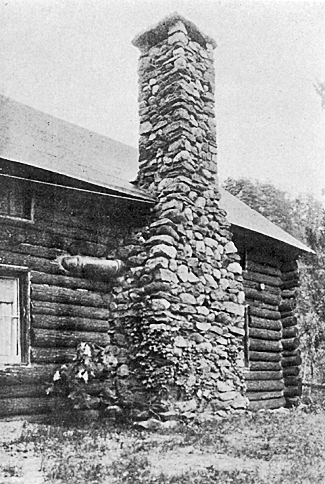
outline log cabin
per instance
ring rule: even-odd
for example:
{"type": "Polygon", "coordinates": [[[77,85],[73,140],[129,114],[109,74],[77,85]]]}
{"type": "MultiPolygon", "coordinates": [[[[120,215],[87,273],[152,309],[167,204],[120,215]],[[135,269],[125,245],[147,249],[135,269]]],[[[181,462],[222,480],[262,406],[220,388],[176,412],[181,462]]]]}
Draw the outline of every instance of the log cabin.
{"type": "Polygon", "coordinates": [[[132,375],[141,367],[141,382],[147,390],[150,377],[159,386],[177,387],[177,401],[194,401],[198,412],[205,409],[222,416],[237,409],[250,409],[273,408],[296,403],[301,391],[299,372],[301,362],[295,308],[299,256],[311,250],[219,187],[216,175],[216,138],[214,114],[214,83],[213,50],[216,43],[187,20],[176,13],[136,38],[133,44],[140,49],[140,135],[139,150],[48,115],[4,97],[0,96],[0,221],[2,229],[0,233],[0,418],[46,414],[58,405],[56,399],[47,397],[45,390],[58,365],[71,361],[77,344],[84,341],[104,346],[111,345],[121,365],[132,366],[132,375]],[[149,336],[152,344],[141,348],[146,357],[139,363],[139,343],[149,336]]]}

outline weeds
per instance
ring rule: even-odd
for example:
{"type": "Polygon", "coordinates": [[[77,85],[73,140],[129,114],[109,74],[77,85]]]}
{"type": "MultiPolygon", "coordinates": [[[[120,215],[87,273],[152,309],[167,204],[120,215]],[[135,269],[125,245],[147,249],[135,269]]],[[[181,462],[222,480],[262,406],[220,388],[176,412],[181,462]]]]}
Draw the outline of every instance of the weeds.
{"type": "MultiPolygon", "coordinates": [[[[90,425],[29,425],[24,428],[19,439],[7,446],[8,453],[15,449],[23,455],[24,447],[41,457],[41,467],[46,482],[58,484],[83,484],[213,484],[218,483],[231,484],[320,484],[325,482],[325,427],[324,410],[319,406],[315,409],[292,410],[282,413],[264,412],[252,415],[243,415],[212,423],[182,425],[171,431],[166,430],[154,433],[110,425],[104,422],[90,425]]],[[[2,466],[0,478],[21,472],[20,468],[2,466]]]]}
{"type": "Polygon", "coordinates": [[[4,465],[1,464],[0,466],[0,470],[2,473],[4,477],[19,477],[21,476],[22,466],[20,465],[16,465],[12,464],[4,465]]]}

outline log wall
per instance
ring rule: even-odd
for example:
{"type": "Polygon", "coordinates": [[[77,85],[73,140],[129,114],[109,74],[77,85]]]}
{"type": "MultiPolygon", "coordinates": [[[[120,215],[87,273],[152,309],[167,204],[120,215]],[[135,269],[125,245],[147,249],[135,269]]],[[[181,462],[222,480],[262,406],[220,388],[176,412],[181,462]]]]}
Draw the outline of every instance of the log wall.
{"type": "Polygon", "coordinates": [[[246,253],[243,275],[246,302],[249,307],[248,328],[248,363],[246,369],[247,396],[250,401],[250,409],[257,410],[263,408],[277,408],[287,404],[293,404],[295,398],[301,394],[301,386],[299,375],[301,361],[297,325],[297,320],[294,314],[296,303],[296,288],[298,284],[297,260],[282,260],[281,255],[277,256],[275,251],[267,253],[265,245],[260,253],[252,249],[246,253]]]}
{"type": "Polygon", "coordinates": [[[77,193],[66,190],[49,191],[49,188],[35,187],[35,210],[33,223],[1,219],[0,244],[0,264],[29,267],[30,275],[30,352],[28,365],[5,366],[0,368],[0,417],[46,413],[56,406],[56,402],[46,395],[45,390],[59,364],[71,361],[77,344],[82,341],[86,341],[104,345],[110,342],[108,317],[111,300],[111,283],[107,281],[89,279],[70,275],[63,270],[56,261],[57,256],[65,254],[73,255],[78,254],[96,257],[115,258],[119,247],[124,246],[130,228],[136,224],[137,220],[130,210],[130,203],[119,201],[118,214],[114,203],[107,197],[91,196],[87,199],[77,193]]]}
{"type": "Polygon", "coordinates": [[[248,364],[246,370],[246,376],[247,396],[250,402],[249,408],[253,410],[264,408],[278,408],[284,405],[284,391],[283,372],[281,362],[281,357],[283,349],[282,342],[282,332],[281,315],[279,308],[281,301],[281,265],[278,259],[264,254],[260,256],[257,252],[249,251],[246,255],[245,265],[243,273],[246,302],[248,306],[248,364]]]}
{"type": "Polygon", "coordinates": [[[284,389],[284,395],[288,404],[293,405],[297,404],[302,392],[302,384],[300,374],[301,359],[299,345],[299,337],[297,325],[297,319],[295,315],[297,287],[299,283],[298,266],[296,261],[290,261],[283,264],[282,271],[282,281],[281,302],[280,309],[283,328],[282,341],[283,347],[282,362],[285,388],[284,389]]]}
{"type": "MultiPolygon", "coordinates": [[[[86,204],[85,197],[63,190],[50,191],[38,186],[35,190],[35,214],[33,223],[27,223],[1,218],[0,245],[0,264],[28,267],[30,275],[30,295],[31,317],[29,365],[7,366],[0,368],[0,418],[16,415],[41,414],[51,410],[59,404],[45,395],[45,391],[58,365],[71,361],[78,343],[84,341],[105,345],[111,343],[118,351],[121,364],[127,362],[127,350],[124,336],[110,326],[109,311],[120,305],[124,312],[128,304],[117,295],[112,303],[112,282],[90,279],[67,274],[56,261],[57,257],[65,254],[131,260],[135,257],[131,233],[137,227],[144,227],[147,214],[134,207],[134,202],[120,201],[116,203],[98,196],[90,196],[86,204]]],[[[247,394],[251,409],[282,407],[286,401],[292,404],[301,392],[299,372],[301,362],[297,326],[294,314],[296,291],[298,281],[297,266],[295,262],[284,262],[278,257],[250,249],[247,254],[243,276],[246,302],[249,306],[248,347],[248,365],[246,369],[247,394]]]]}

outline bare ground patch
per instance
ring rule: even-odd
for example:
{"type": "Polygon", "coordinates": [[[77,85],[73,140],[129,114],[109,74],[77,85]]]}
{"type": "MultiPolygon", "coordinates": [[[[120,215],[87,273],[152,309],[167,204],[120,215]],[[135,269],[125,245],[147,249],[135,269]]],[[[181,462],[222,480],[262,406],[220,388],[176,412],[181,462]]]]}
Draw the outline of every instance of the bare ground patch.
{"type": "Polygon", "coordinates": [[[24,424],[20,422],[0,422],[0,484],[35,484],[48,483],[63,484],[67,483],[108,484],[120,483],[129,484],[188,484],[232,483],[269,484],[310,484],[325,483],[325,413],[321,410],[311,413],[295,410],[282,413],[265,412],[257,415],[248,414],[213,423],[181,425],[174,430],[151,432],[113,426],[107,422],[78,426],[34,424],[24,424]]]}

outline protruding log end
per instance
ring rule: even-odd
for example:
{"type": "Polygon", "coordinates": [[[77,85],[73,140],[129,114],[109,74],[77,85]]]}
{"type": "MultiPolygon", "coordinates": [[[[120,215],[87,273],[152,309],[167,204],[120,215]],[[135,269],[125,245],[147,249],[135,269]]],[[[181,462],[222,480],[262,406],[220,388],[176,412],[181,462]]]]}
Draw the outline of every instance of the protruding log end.
{"type": "Polygon", "coordinates": [[[63,256],[58,259],[58,263],[65,271],[70,272],[74,274],[84,275],[89,277],[104,278],[108,279],[113,277],[119,275],[123,269],[125,265],[121,260],[109,260],[77,255],[78,256],[63,256]]]}

